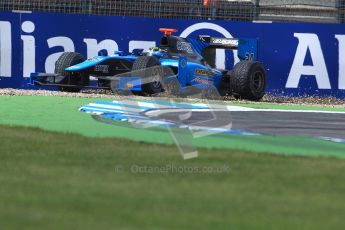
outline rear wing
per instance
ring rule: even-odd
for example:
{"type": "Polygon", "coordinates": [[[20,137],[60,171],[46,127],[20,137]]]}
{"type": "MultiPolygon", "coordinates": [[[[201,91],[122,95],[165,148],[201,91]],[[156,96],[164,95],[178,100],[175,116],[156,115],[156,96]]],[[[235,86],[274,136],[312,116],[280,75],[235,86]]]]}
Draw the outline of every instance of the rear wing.
{"type": "Polygon", "coordinates": [[[238,57],[242,60],[257,60],[258,58],[258,51],[257,46],[258,48],[258,43],[256,39],[238,38],[220,38],[202,35],[200,35],[198,41],[199,41],[203,44],[203,48],[221,49],[225,49],[238,50],[238,57]]]}

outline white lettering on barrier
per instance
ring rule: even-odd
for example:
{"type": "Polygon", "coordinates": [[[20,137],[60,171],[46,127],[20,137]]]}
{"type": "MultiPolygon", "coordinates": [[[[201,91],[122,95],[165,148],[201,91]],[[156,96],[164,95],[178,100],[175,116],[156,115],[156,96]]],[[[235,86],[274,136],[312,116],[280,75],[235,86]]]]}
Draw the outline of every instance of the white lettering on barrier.
{"type": "MultiPolygon", "coordinates": [[[[29,35],[21,35],[21,39],[23,42],[23,76],[26,77],[30,77],[30,73],[35,72],[36,67],[35,63],[36,63],[35,40],[34,36],[29,35]]],[[[26,33],[33,33],[35,29],[35,26],[33,22],[29,21],[26,21],[22,23],[21,27],[23,32],[26,33]]]]}
{"type": "Polygon", "coordinates": [[[61,55],[64,52],[74,52],[75,50],[74,44],[72,40],[70,38],[61,36],[62,37],[56,37],[50,38],[47,40],[48,46],[49,48],[56,47],[63,47],[64,51],[60,52],[55,53],[48,56],[45,63],[45,71],[48,73],[54,73],[55,63],[61,55]]]}
{"type": "Polygon", "coordinates": [[[85,38],[83,41],[86,43],[87,47],[87,58],[91,58],[98,55],[98,52],[103,49],[107,50],[108,54],[111,55],[116,51],[120,50],[119,49],[118,45],[115,41],[108,39],[102,41],[98,43],[96,39],[85,38]]]}
{"type": "MultiPolygon", "coordinates": [[[[331,86],[328,72],[320,41],[316,34],[308,33],[295,33],[294,37],[298,39],[298,44],[295,55],[286,84],[286,88],[298,88],[299,83],[302,76],[310,76],[315,78],[319,89],[331,89],[331,86]],[[309,50],[313,65],[303,65],[309,50]]],[[[23,55],[23,77],[29,77],[31,72],[35,72],[36,67],[35,65],[36,47],[35,36],[29,35],[35,31],[35,24],[30,21],[26,21],[21,24],[21,29],[23,33],[20,37],[23,43],[22,49],[23,55]]],[[[12,77],[12,32],[11,23],[7,21],[0,21],[0,77],[12,77]]],[[[59,36],[47,39],[48,48],[58,47],[59,46],[63,48],[62,52],[54,53],[47,57],[45,63],[45,71],[50,73],[54,72],[55,62],[63,52],[73,52],[75,51],[74,42],[68,37],[59,36]]],[[[99,50],[106,49],[110,55],[118,49],[118,45],[115,41],[108,39],[99,42],[95,39],[89,38],[82,39],[87,47],[87,57],[90,58],[96,55],[99,50]]],[[[345,35],[336,34],[335,37],[338,41],[339,62],[338,89],[345,90],[345,35]]],[[[201,29],[209,29],[217,31],[227,37],[232,37],[228,31],[218,25],[211,23],[198,23],[186,28],[180,36],[185,37],[194,32],[201,29]]],[[[134,40],[129,42],[129,51],[138,48],[143,48],[146,50],[150,47],[157,45],[154,41],[140,41],[134,40]]],[[[224,66],[225,54],[217,50],[217,62],[218,66],[224,66]]],[[[235,62],[237,62],[237,56],[234,52],[235,62]]]]}
{"type": "Polygon", "coordinates": [[[338,41],[339,45],[339,74],[338,85],[338,89],[345,89],[345,35],[335,35],[335,37],[338,41]]]}
{"type": "Polygon", "coordinates": [[[11,77],[12,75],[12,70],[11,72],[12,64],[12,44],[11,27],[11,23],[7,21],[0,21],[0,76],[5,77],[11,77]]]}
{"type": "Polygon", "coordinates": [[[294,35],[299,41],[295,57],[286,84],[286,88],[298,88],[299,83],[302,75],[313,76],[316,78],[317,84],[319,89],[331,89],[331,86],[327,69],[320,43],[318,36],[316,34],[302,33],[295,33],[294,35]],[[304,65],[304,63],[308,50],[310,51],[312,61],[314,65],[304,65]]]}

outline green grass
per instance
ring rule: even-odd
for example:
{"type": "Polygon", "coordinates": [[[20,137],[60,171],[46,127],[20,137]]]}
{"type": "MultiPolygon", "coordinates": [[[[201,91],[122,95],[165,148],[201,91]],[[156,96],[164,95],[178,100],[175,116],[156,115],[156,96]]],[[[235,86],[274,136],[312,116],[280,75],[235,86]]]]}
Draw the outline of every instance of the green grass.
{"type": "MultiPolygon", "coordinates": [[[[165,128],[151,129],[142,129],[134,128],[130,125],[123,122],[119,122],[115,125],[104,124],[93,120],[89,114],[78,112],[78,108],[82,105],[101,100],[112,100],[110,99],[72,98],[68,97],[46,97],[24,96],[2,96],[0,100],[1,107],[0,112],[0,124],[33,127],[39,128],[50,131],[78,134],[89,137],[108,137],[123,138],[150,143],[163,144],[172,144],[173,141],[169,133],[165,128]]],[[[252,136],[230,135],[219,135],[193,139],[194,145],[199,147],[212,148],[240,149],[253,152],[267,152],[285,155],[314,156],[333,156],[345,158],[345,145],[340,143],[336,143],[309,138],[278,136],[252,136]]]]}
{"type": "Polygon", "coordinates": [[[0,229],[52,230],[57,229],[72,230],[103,229],[149,230],[158,229],[215,229],[267,230],[294,229],[305,230],[344,229],[345,202],[343,202],[345,191],[345,161],[331,158],[312,158],[276,156],[268,154],[250,154],[242,151],[199,149],[200,157],[192,160],[183,161],[175,146],[139,143],[118,139],[94,139],[76,135],[47,132],[36,129],[0,126],[0,229]],[[167,166],[200,168],[204,167],[221,168],[228,165],[230,170],[219,173],[190,173],[186,172],[136,173],[130,170],[134,165],[152,167],[163,167],[167,166]]]}

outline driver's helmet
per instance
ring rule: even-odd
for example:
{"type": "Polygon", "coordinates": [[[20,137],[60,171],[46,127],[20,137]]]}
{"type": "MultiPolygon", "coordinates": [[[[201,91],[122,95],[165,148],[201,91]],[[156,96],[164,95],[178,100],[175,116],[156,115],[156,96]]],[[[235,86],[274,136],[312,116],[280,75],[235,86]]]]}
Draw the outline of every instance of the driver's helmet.
{"type": "Polygon", "coordinates": [[[154,52],[159,52],[162,50],[158,47],[151,47],[150,46],[149,51],[154,52]]]}
{"type": "Polygon", "coordinates": [[[162,52],[163,50],[158,47],[150,47],[149,50],[149,54],[152,55],[154,53],[158,52],[162,52]]]}

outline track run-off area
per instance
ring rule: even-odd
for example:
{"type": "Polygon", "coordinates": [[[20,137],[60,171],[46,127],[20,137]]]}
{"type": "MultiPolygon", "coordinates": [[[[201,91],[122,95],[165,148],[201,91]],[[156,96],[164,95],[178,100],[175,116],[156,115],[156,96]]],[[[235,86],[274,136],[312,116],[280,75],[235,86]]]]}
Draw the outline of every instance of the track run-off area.
{"type": "Polygon", "coordinates": [[[161,144],[173,144],[174,140],[168,130],[172,126],[193,129],[192,144],[197,147],[245,150],[250,152],[300,156],[320,156],[345,158],[345,109],[328,107],[267,104],[251,104],[236,102],[215,103],[189,102],[178,99],[179,102],[150,98],[138,100],[113,98],[83,98],[51,96],[0,96],[0,125],[35,127],[49,131],[78,134],[89,137],[102,138],[123,138],[138,141],[161,144]],[[145,124],[147,126],[141,127],[137,125],[145,124]]]}

